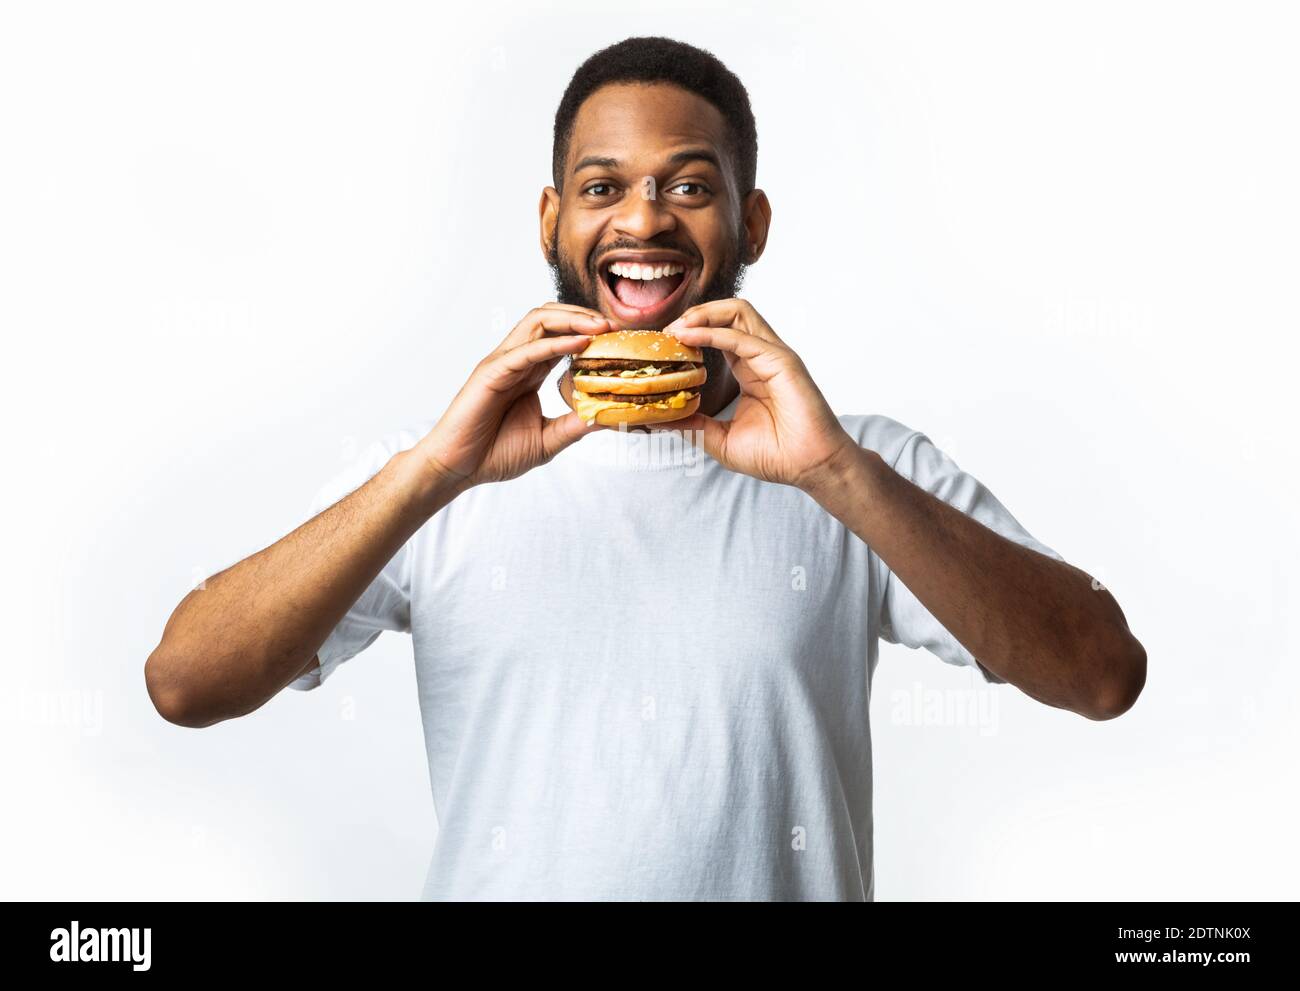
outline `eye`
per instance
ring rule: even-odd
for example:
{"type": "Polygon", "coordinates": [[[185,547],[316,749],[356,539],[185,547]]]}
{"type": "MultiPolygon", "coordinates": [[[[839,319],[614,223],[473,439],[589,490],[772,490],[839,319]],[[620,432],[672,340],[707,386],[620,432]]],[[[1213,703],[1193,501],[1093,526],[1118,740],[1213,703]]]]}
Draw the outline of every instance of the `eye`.
{"type": "Polygon", "coordinates": [[[679,183],[670,188],[670,191],[680,191],[681,195],[689,197],[694,197],[707,194],[708,190],[703,184],[689,181],[679,183]]]}
{"type": "Polygon", "coordinates": [[[613,186],[608,183],[594,183],[584,189],[584,195],[599,198],[605,197],[612,194],[613,186]]]}

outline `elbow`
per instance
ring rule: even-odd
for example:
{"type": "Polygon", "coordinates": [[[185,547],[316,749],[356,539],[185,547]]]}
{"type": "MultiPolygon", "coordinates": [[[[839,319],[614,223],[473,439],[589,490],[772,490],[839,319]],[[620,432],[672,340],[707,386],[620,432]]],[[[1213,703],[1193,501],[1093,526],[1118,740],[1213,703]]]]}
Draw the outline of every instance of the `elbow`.
{"type": "Polygon", "coordinates": [[[148,656],[144,671],[146,690],[155,709],[163,719],[175,725],[191,728],[201,728],[212,724],[212,720],[206,719],[196,706],[193,694],[185,689],[176,671],[177,665],[162,653],[162,644],[148,656]]]}
{"type": "Polygon", "coordinates": [[[1147,671],[1147,654],[1141,643],[1129,634],[1123,647],[1111,656],[1119,658],[1106,666],[1111,673],[1103,681],[1099,691],[1093,699],[1091,709],[1086,715],[1091,719],[1100,721],[1113,719],[1123,714],[1133,707],[1145,686],[1147,671]]]}

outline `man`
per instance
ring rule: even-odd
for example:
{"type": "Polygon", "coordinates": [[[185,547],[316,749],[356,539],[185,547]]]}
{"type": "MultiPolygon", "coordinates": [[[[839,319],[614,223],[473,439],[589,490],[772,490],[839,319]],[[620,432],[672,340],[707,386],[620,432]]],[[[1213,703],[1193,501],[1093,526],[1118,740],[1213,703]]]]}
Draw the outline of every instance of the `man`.
{"type": "Polygon", "coordinates": [[[1110,594],[1025,532],[995,497],[918,432],[884,416],[834,415],[796,353],[737,292],[744,269],[764,253],[772,208],[755,184],[757,131],[742,83],[709,53],[663,38],[633,38],[595,54],[575,73],[556,114],[552,185],[540,198],[540,247],[555,271],[559,301],[536,308],[475,369],[440,419],[389,436],[319,492],[309,521],[278,542],[214,577],[179,604],[145,670],[156,708],[174,723],[200,727],[253,711],[286,686],[313,688],[387,629],[411,632],[439,834],[422,896],[431,899],[873,899],[869,697],[879,638],[916,647],[1094,720],[1126,712],[1145,684],[1145,654],[1110,594]],[[706,351],[709,375],[699,413],[648,432],[600,428],[562,411],[572,383],[561,359],[584,348],[589,335],[633,327],[661,328],[706,351]]]}

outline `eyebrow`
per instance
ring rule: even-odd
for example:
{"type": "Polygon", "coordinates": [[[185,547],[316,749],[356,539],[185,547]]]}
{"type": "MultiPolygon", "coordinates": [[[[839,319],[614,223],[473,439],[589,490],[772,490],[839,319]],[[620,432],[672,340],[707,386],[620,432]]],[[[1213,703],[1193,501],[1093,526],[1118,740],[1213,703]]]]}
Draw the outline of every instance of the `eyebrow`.
{"type": "MultiPolygon", "coordinates": [[[[669,157],[669,162],[675,165],[695,161],[701,161],[711,164],[721,172],[721,164],[716,154],[710,150],[704,148],[686,149],[676,153],[669,157]]],[[[613,170],[619,168],[620,164],[618,160],[610,157],[588,156],[578,160],[572,171],[574,175],[584,169],[594,167],[613,170]]]]}
{"type": "Polygon", "coordinates": [[[616,169],[620,166],[616,159],[606,157],[588,156],[576,163],[573,169],[574,174],[586,168],[595,167],[609,169],[616,169]]]}
{"type": "Polygon", "coordinates": [[[720,171],[722,167],[717,155],[710,150],[702,148],[684,150],[674,154],[670,159],[670,163],[677,164],[695,161],[702,161],[710,164],[720,171]]]}

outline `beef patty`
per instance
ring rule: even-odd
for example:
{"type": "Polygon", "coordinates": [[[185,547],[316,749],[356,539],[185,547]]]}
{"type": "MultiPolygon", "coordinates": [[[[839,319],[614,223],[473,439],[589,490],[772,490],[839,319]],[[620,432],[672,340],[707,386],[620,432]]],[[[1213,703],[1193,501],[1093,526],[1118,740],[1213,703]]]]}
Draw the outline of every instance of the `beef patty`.
{"type": "Polygon", "coordinates": [[[691,362],[663,362],[643,360],[623,359],[585,358],[573,358],[572,366],[575,371],[613,371],[634,370],[650,366],[659,368],[666,372],[683,371],[695,368],[698,364],[691,362]]]}
{"type": "Polygon", "coordinates": [[[681,391],[687,391],[689,398],[694,398],[699,394],[697,389],[689,390],[675,390],[667,392],[646,394],[628,394],[601,392],[597,393],[587,393],[592,399],[626,402],[638,405],[660,402],[676,395],[681,391]]]}

